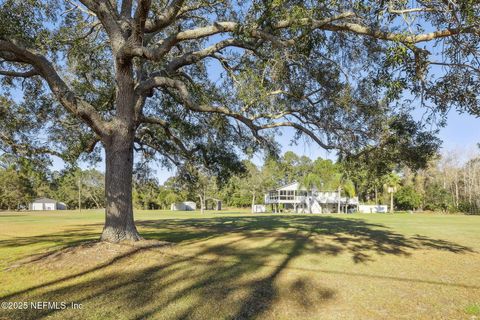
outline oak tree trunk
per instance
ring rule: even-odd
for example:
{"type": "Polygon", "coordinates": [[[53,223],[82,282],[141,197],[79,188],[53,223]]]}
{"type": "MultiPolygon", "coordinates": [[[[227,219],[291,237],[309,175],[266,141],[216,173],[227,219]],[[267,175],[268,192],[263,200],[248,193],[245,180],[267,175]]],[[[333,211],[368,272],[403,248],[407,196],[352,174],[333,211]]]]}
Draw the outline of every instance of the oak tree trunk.
{"type": "Polygon", "coordinates": [[[115,101],[117,113],[115,119],[111,124],[111,130],[109,135],[103,139],[106,156],[106,176],[105,180],[106,200],[106,220],[101,239],[102,241],[117,242],[126,240],[131,241],[136,241],[142,239],[137,230],[134,222],[132,198],[133,151],[135,132],[135,126],[134,122],[135,116],[134,111],[135,103],[133,70],[131,61],[124,61],[116,59],[116,75],[117,93],[115,101]]]}
{"type": "Polygon", "coordinates": [[[105,145],[106,159],[106,178],[105,182],[106,194],[106,219],[105,224],[101,238],[102,241],[117,242],[126,240],[131,241],[136,241],[141,239],[134,222],[132,198],[133,149],[133,137],[119,136],[121,137],[112,137],[111,141],[105,145]]]}

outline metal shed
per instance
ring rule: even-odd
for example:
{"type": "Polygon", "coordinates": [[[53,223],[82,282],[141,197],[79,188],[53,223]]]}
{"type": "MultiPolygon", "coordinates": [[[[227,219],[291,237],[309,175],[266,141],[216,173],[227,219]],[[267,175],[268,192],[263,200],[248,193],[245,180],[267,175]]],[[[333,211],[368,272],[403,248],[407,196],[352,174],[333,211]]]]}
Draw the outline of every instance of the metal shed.
{"type": "Polygon", "coordinates": [[[191,201],[186,201],[184,202],[179,202],[171,204],[171,210],[174,211],[192,211],[196,210],[196,203],[191,201]]]}
{"type": "Polygon", "coordinates": [[[37,211],[58,210],[64,210],[67,208],[66,204],[57,201],[53,199],[45,198],[39,198],[30,203],[29,208],[31,210],[37,211]]]}

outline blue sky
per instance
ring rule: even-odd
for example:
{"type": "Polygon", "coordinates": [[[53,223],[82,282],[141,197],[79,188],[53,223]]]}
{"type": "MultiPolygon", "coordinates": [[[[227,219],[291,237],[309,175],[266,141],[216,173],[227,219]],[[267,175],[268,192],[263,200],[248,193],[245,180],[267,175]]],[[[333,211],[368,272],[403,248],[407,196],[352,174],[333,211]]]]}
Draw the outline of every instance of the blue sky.
{"type": "Polygon", "coordinates": [[[464,149],[477,148],[477,143],[480,143],[480,118],[476,118],[470,115],[464,114],[458,114],[457,112],[451,111],[448,117],[448,125],[442,129],[439,136],[443,141],[443,150],[446,151],[458,148],[464,149]]]}
{"type": "MultiPolygon", "coordinates": [[[[441,128],[438,136],[443,141],[441,153],[447,153],[453,150],[469,150],[478,149],[477,143],[480,143],[480,118],[476,118],[468,114],[460,114],[453,110],[448,115],[447,125],[443,128],[441,128]]],[[[318,157],[335,159],[334,151],[329,153],[315,145],[313,142],[306,143],[302,142],[294,146],[289,146],[289,141],[292,135],[292,133],[287,131],[279,140],[283,144],[283,152],[291,150],[298,154],[305,155],[311,158],[316,158],[318,157]]]]}

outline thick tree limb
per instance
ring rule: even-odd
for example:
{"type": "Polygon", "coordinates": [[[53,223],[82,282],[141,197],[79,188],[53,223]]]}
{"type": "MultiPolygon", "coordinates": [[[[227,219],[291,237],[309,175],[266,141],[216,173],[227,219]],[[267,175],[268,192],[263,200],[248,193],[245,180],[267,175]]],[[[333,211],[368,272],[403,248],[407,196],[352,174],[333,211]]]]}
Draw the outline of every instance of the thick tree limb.
{"type": "MultiPolygon", "coordinates": [[[[341,31],[363,35],[383,40],[401,42],[409,44],[413,44],[448,37],[462,33],[471,33],[478,32],[478,26],[471,26],[459,28],[451,28],[423,34],[411,35],[374,29],[358,23],[346,22],[337,22],[339,21],[355,17],[354,12],[345,12],[336,16],[320,20],[307,18],[299,19],[288,19],[277,22],[272,26],[272,30],[279,30],[295,26],[330,31],[341,31]]],[[[267,41],[278,47],[282,47],[295,44],[295,39],[282,39],[268,31],[262,30],[254,26],[246,26],[236,22],[226,21],[221,22],[216,22],[212,25],[178,32],[150,47],[135,47],[130,50],[130,54],[143,57],[153,61],[158,61],[164,57],[174,46],[183,41],[200,39],[222,33],[233,33],[267,41]]]]}
{"type": "Polygon", "coordinates": [[[426,8],[418,8],[402,9],[398,9],[388,8],[387,12],[391,14],[407,14],[412,13],[431,12],[435,12],[439,10],[433,8],[429,8],[425,7],[426,8]]]}
{"type": "Polygon", "coordinates": [[[16,77],[27,78],[39,75],[39,72],[35,69],[31,69],[31,70],[24,72],[12,71],[0,70],[0,75],[11,77],[16,77]]]}
{"type": "Polygon", "coordinates": [[[12,41],[0,40],[0,53],[7,52],[11,58],[18,62],[28,63],[33,66],[36,71],[45,79],[50,89],[59,102],[69,111],[89,125],[99,136],[103,136],[106,132],[106,127],[100,115],[93,106],[75,96],[75,95],[59,75],[51,63],[43,56],[33,52],[12,41]]]}
{"type": "Polygon", "coordinates": [[[170,25],[175,19],[180,10],[184,4],[185,0],[173,0],[170,5],[167,6],[163,11],[163,12],[153,19],[148,19],[145,24],[145,33],[153,33],[158,31],[170,25]]]}
{"type": "MultiPolygon", "coordinates": [[[[226,33],[233,32],[248,35],[252,37],[276,42],[279,44],[281,40],[269,33],[255,27],[248,27],[236,22],[222,21],[224,22],[216,22],[212,25],[178,32],[165,39],[152,48],[145,48],[146,56],[150,56],[158,58],[163,56],[167,52],[175,45],[182,41],[199,39],[214,35],[221,33],[226,33]]],[[[304,19],[294,20],[284,20],[277,23],[273,26],[273,29],[283,29],[292,26],[310,26],[314,28],[319,28],[328,24],[334,21],[344,19],[355,16],[355,14],[351,12],[347,12],[337,16],[321,20],[304,19]]]]}
{"type": "Polygon", "coordinates": [[[117,13],[116,8],[113,7],[109,1],[101,0],[97,1],[89,0],[79,0],[86,8],[94,13],[98,18],[104,27],[106,31],[110,38],[111,48],[116,52],[120,51],[123,46],[124,42],[123,32],[120,23],[121,20],[117,13]]]}
{"type": "Polygon", "coordinates": [[[151,0],[138,0],[137,8],[136,9],[134,19],[133,38],[136,43],[142,44],[143,37],[144,33],[145,25],[147,18],[151,5],[151,0]]]}
{"type": "Polygon", "coordinates": [[[320,29],[331,31],[343,31],[363,35],[382,40],[401,42],[408,44],[412,44],[431,41],[432,40],[449,37],[463,33],[478,33],[477,26],[470,26],[459,28],[451,28],[428,33],[413,35],[406,35],[393,32],[390,32],[373,29],[359,24],[351,23],[341,23],[337,24],[329,24],[325,25],[320,29]]]}
{"type": "Polygon", "coordinates": [[[220,41],[213,45],[202,50],[187,53],[170,61],[165,68],[168,73],[173,73],[174,71],[179,69],[183,66],[193,64],[220,51],[221,50],[231,46],[245,49],[254,50],[254,48],[249,44],[247,42],[235,39],[232,38],[220,41]]]}
{"type": "MultiPolygon", "coordinates": [[[[90,16],[95,17],[96,17],[96,15],[93,11],[86,9],[80,5],[75,2],[71,0],[67,0],[68,3],[74,7],[72,9],[76,9],[90,16]]],[[[70,8],[67,12],[71,10],[70,8]]]]}
{"type": "Polygon", "coordinates": [[[287,121],[283,122],[278,122],[262,125],[258,127],[262,130],[283,127],[292,127],[306,134],[321,147],[326,150],[338,149],[340,147],[325,144],[322,140],[320,140],[316,134],[311,130],[310,130],[304,126],[299,124],[295,122],[287,121]]]}
{"type": "MultiPolygon", "coordinates": [[[[255,29],[247,30],[243,29],[240,24],[233,22],[218,22],[213,25],[195,29],[178,32],[150,47],[135,47],[130,49],[130,54],[144,57],[149,60],[154,61],[160,61],[174,46],[183,41],[199,39],[214,35],[221,33],[244,33],[250,37],[265,40],[270,42],[277,47],[283,47],[294,44],[294,40],[283,40],[264,31],[255,29]]],[[[213,53],[215,47],[212,46],[204,50],[209,50],[213,53]]],[[[220,42],[218,45],[220,49],[227,42],[220,42]]],[[[246,42],[244,41],[237,40],[239,44],[242,43],[244,48],[246,42]]],[[[231,39],[227,41],[233,41],[231,39]]]]}
{"type": "Polygon", "coordinates": [[[122,1],[121,10],[121,16],[128,18],[130,18],[132,9],[132,0],[124,0],[122,1]]]}
{"type": "Polygon", "coordinates": [[[89,153],[89,154],[93,152],[96,146],[100,141],[101,140],[97,138],[99,137],[95,137],[87,143],[85,150],[85,152],[89,153]]]}
{"type": "Polygon", "coordinates": [[[182,41],[202,38],[208,36],[220,33],[221,32],[228,32],[233,30],[237,27],[237,23],[231,22],[219,22],[214,25],[190,30],[182,31],[172,35],[151,47],[140,47],[132,48],[130,54],[138,56],[142,56],[153,61],[158,61],[174,47],[178,43],[182,41]]]}

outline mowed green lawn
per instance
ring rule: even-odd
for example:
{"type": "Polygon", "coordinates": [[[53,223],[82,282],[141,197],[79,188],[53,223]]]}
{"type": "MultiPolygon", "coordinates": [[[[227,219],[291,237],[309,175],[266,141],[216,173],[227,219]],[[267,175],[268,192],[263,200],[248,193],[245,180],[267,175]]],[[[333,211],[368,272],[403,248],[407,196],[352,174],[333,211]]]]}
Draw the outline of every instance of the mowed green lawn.
{"type": "Polygon", "coordinates": [[[480,216],[457,216],[417,214],[286,215],[253,215],[247,212],[214,213],[153,211],[136,212],[138,228],[145,238],[171,242],[173,246],[151,241],[139,246],[94,243],[102,228],[103,214],[99,212],[0,213],[0,302],[66,302],[67,309],[34,309],[29,305],[26,310],[0,309],[0,319],[314,319],[480,319],[480,216]],[[71,302],[82,305],[80,309],[71,308],[71,302]]]}

